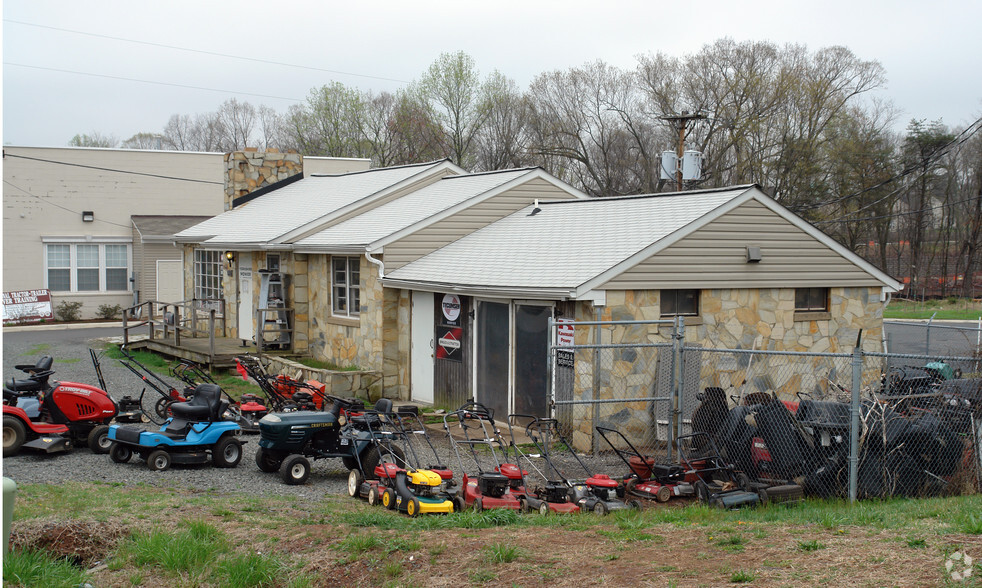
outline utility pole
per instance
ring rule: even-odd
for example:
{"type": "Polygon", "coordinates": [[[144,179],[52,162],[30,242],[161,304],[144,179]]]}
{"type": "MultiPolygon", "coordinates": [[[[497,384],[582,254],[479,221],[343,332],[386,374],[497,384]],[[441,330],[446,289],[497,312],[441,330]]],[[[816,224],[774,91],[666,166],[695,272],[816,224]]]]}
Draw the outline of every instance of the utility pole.
{"type": "Polygon", "coordinates": [[[699,112],[693,113],[686,111],[682,111],[681,115],[667,116],[659,117],[663,120],[669,121],[677,124],[679,131],[679,136],[677,148],[677,156],[676,177],[677,191],[683,191],[682,163],[684,154],[684,143],[688,121],[707,119],[708,116],[699,112]]]}

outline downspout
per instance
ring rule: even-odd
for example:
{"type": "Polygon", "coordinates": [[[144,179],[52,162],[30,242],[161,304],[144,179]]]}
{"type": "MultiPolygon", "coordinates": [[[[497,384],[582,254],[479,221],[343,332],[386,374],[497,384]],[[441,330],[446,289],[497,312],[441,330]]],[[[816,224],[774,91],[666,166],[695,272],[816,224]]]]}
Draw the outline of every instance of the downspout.
{"type": "Polygon", "coordinates": [[[373,257],[370,250],[367,247],[365,255],[367,260],[372,263],[379,267],[379,279],[384,278],[384,265],[382,261],[373,257]]]}

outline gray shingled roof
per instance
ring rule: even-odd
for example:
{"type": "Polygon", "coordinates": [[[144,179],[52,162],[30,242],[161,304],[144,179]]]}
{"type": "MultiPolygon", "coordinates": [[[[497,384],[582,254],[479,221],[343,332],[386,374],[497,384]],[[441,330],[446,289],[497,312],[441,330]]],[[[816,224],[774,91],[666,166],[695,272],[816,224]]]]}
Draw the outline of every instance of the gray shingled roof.
{"type": "Polygon", "coordinates": [[[392,272],[385,277],[392,281],[452,285],[467,287],[513,289],[574,290],[628,259],[755,188],[751,186],[739,186],[732,189],[616,198],[604,198],[542,203],[535,214],[530,206],[392,272]]]}
{"type": "Polygon", "coordinates": [[[370,244],[435,216],[471,199],[477,198],[523,176],[534,175],[537,168],[446,177],[439,181],[373,209],[366,213],[332,226],[295,243],[297,250],[312,250],[355,245],[363,246],[370,244]]]}
{"type": "Polygon", "coordinates": [[[131,221],[145,241],[160,240],[173,240],[176,233],[200,223],[212,217],[206,216],[174,215],[131,215],[131,221]]]}
{"type": "Polygon", "coordinates": [[[217,244],[263,244],[349,205],[368,198],[393,186],[442,165],[442,161],[419,165],[384,168],[338,175],[313,175],[268,193],[247,204],[177,233],[178,240],[217,244]]]}

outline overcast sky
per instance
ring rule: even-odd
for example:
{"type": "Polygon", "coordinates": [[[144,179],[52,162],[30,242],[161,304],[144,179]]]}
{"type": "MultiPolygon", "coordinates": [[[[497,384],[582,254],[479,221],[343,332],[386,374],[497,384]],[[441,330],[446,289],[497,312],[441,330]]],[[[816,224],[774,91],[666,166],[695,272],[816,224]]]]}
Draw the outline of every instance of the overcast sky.
{"type": "Polygon", "coordinates": [[[967,125],[982,115],[982,1],[830,0],[823,2],[737,2],[581,1],[499,0],[494,2],[377,0],[373,2],[169,0],[165,2],[76,0],[3,0],[3,145],[64,146],[75,134],[98,132],[123,140],[139,132],[160,132],[171,115],[212,112],[229,97],[269,106],[281,113],[307,96],[311,89],[335,81],[364,89],[395,90],[418,77],[441,52],[463,50],[474,58],[482,74],[497,69],[524,88],[539,73],[573,67],[598,59],[631,69],[640,53],[691,54],[719,38],[805,44],[810,50],[843,44],[862,59],[877,60],[885,67],[889,83],[880,94],[901,110],[900,129],[912,118],[935,120],[954,126],[967,125]],[[227,58],[215,53],[235,55],[300,67],[227,58]]]}

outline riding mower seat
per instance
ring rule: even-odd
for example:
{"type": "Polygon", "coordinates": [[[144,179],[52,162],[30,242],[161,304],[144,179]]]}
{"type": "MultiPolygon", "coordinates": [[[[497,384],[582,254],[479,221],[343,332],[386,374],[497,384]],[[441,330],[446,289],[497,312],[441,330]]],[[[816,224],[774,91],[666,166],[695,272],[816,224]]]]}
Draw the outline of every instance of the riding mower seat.
{"type": "Polygon", "coordinates": [[[393,403],[390,399],[384,398],[380,398],[375,404],[372,412],[350,418],[352,423],[357,426],[376,426],[380,423],[379,414],[388,414],[392,412],[393,403]]]}
{"type": "Polygon", "coordinates": [[[172,403],[169,408],[174,417],[162,433],[172,438],[184,437],[190,429],[192,423],[201,422],[217,422],[228,407],[228,402],[222,399],[221,388],[215,384],[205,383],[197,386],[191,399],[186,402],[172,403]]]}
{"type": "Polygon", "coordinates": [[[33,395],[43,391],[48,388],[48,379],[54,372],[52,371],[53,359],[51,356],[43,356],[34,364],[25,364],[15,365],[16,369],[27,373],[31,376],[26,379],[16,379],[12,378],[5,386],[5,398],[12,393],[19,395],[29,394],[33,395]]]}

